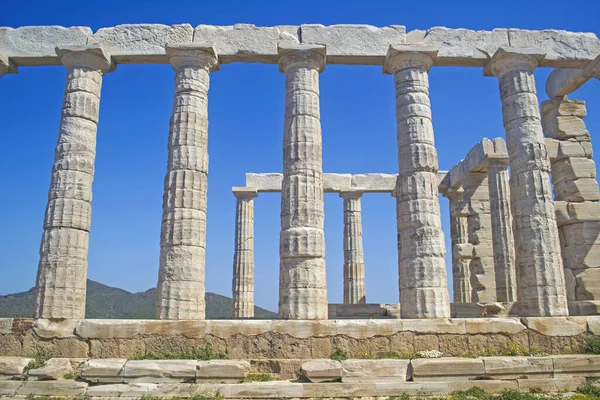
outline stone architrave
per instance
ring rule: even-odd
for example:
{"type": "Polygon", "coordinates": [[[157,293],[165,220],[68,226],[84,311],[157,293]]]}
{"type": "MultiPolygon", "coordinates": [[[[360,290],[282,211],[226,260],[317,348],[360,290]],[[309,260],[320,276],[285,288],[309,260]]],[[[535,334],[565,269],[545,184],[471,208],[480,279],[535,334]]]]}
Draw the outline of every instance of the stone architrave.
{"type": "Polygon", "coordinates": [[[472,292],[471,297],[471,302],[484,303],[497,302],[493,244],[492,223],[490,208],[490,199],[487,172],[470,172],[467,178],[463,183],[465,201],[469,212],[467,217],[468,235],[469,242],[473,247],[473,257],[469,265],[472,292]]]}
{"type": "Polygon", "coordinates": [[[0,51],[0,77],[10,72],[10,62],[8,58],[4,53],[0,51]]]}
{"type": "Polygon", "coordinates": [[[586,115],[586,104],[582,101],[562,99],[545,100],[542,104],[542,122],[545,136],[555,149],[551,153],[553,190],[557,216],[561,216],[558,222],[570,314],[597,314],[600,307],[600,202],[600,197],[596,175],[596,167],[592,157],[591,138],[583,120],[586,115]],[[580,213],[564,212],[577,209],[586,210],[585,217],[580,213]],[[584,309],[578,307],[584,302],[590,305],[584,309]]]}
{"type": "Polygon", "coordinates": [[[396,94],[396,108],[399,174],[396,186],[399,265],[399,277],[401,312],[402,318],[450,318],[450,309],[446,275],[444,238],[441,226],[437,176],[438,162],[434,141],[428,86],[428,71],[432,65],[439,49],[435,46],[416,45],[412,46],[390,46],[384,65],[384,72],[394,75],[396,94]]]}
{"type": "Polygon", "coordinates": [[[175,71],[175,84],[173,108],[170,126],[168,167],[165,179],[164,189],[159,276],[156,301],[156,318],[161,319],[205,319],[205,258],[208,156],[208,96],[210,72],[218,70],[219,66],[216,52],[212,46],[196,43],[184,43],[166,46],[166,53],[170,63],[175,71]]]}
{"type": "Polygon", "coordinates": [[[257,190],[252,188],[234,188],[233,193],[236,198],[236,214],[235,247],[233,266],[233,279],[232,283],[233,303],[233,318],[250,318],[254,317],[254,199],[258,194],[257,190]]]}
{"type": "Polygon", "coordinates": [[[496,294],[498,302],[515,302],[517,299],[517,291],[515,261],[513,226],[512,216],[510,204],[510,194],[508,166],[506,162],[502,161],[491,160],[487,165],[488,171],[488,179],[490,206],[493,240],[493,252],[496,281],[496,294]]]}
{"type": "Polygon", "coordinates": [[[286,74],[286,97],[283,146],[283,175],[281,201],[280,265],[279,313],[283,319],[327,319],[328,313],[325,262],[323,181],[322,164],[322,142],[319,99],[319,74],[325,67],[325,46],[315,45],[281,44],[278,49],[280,71],[286,74]]]}
{"type": "Polygon", "coordinates": [[[510,187],[511,205],[514,219],[515,259],[517,275],[517,294],[520,316],[563,316],[568,314],[564,277],[555,212],[549,175],[550,165],[543,137],[533,72],[544,55],[544,51],[533,49],[499,48],[485,68],[484,74],[498,76],[509,160],[511,171],[510,187]]]}
{"type": "Polygon", "coordinates": [[[114,69],[111,58],[102,48],[95,46],[56,47],[56,52],[67,69],[67,75],[60,127],[45,216],[36,287],[35,318],[85,318],[88,243],[91,219],[92,186],[96,148],[96,138],[102,80],[103,74],[114,69]]]}
{"type": "Polygon", "coordinates": [[[472,302],[472,293],[470,273],[470,264],[473,257],[473,252],[472,245],[469,244],[468,227],[468,222],[467,218],[469,214],[465,211],[466,207],[464,199],[464,189],[450,190],[446,195],[449,201],[450,215],[450,230],[452,249],[452,271],[453,283],[454,303],[468,303],[472,302]]]}
{"type": "Polygon", "coordinates": [[[339,194],[343,198],[344,216],[344,280],[344,304],[366,304],[366,299],[363,246],[362,235],[361,198],[364,192],[356,191],[344,191],[339,194]]]}

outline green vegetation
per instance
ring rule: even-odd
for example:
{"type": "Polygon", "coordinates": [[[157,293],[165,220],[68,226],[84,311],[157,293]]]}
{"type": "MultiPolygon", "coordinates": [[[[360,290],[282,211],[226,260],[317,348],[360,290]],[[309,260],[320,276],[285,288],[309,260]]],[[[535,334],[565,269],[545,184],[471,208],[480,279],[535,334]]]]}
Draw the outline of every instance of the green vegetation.
{"type": "Polygon", "coordinates": [[[80,378],[80,374],[76,372],[71,372],[64,375],[63,378],[67,380],[72,380],[80,378]]]}
{"type": "Polygon", "coordinates": [[[586,354],[600,354],[600,337],[596,336],[592,336],[587,339],[587,340],[585,344],[581,347],[580,352],[586,354]]]}
{"type": "Polygon", "coordinates": [[[265,382],[272,381],[273,379],[271,375],[262,373],[263,374],[249,374],[246,379],[243,380],[243,383],[252,382],[265,382]]]}
{"type": "Polygon", "coordinates": [[[471,358],[483,357],[500,356],[520,356],[539,357],[548,356],[548,354],[540,351],[539,349],[524,349],[520,348],[517,344],[512,343],[510,344],[505,344],[501,350],[493,348],[488,349],[488,350],[476,353],[466,353],[462,355],[462,357],[471,358]]]}
{"type": "Polygon", "coordinates": [[[148,352],[143,354],[139,354],[132,357],[133,360],[185,360],[183,359],[192,360],[199,360],[204,361],[216,359],[227,359],[227,355],[221,352],[215,352],[209,344],[202,348],[185,348],[162,352],[148,352]]]}
{"type": "MultiPolygon", "coordinates": [[[[155,301],[156,289],[152,288],[144,292],[136,293],[131,293],[121,289],[107,286],[88,279],[87,285],[86,318],[109,319],[153,319],[155,315],[155,301]]],[[[23,317],[33,317],[35,292],[33,287],[30,291],[6,295],[0,295],[0,318],[23,317]]],[[[233,299],[213,293],[206,293],[206,319],[220,319],[232,317],[233,299]]],[[[277,314],[259,307],[255,307],[255,317],[260,318],[278,318],[277,314]]]]}
{"type": "Polygon", "coordinates": [[[37,349],[34,354],[28,356],[28,358],[32,358],[34,360],[31,360],[24,370],[26,372],[30,370],[37,369],[43,367],[46,361],[48,361],[53,356],[51,352],[47,350],[43,349],[37,349]]]}
{"type": "Polygon", "coordinates": [[[331,354],[330,358],[333,360],[335,360],[340,361],[348,359],[348,357],[347,352],[341,349],[337,349],[331,354]]]}

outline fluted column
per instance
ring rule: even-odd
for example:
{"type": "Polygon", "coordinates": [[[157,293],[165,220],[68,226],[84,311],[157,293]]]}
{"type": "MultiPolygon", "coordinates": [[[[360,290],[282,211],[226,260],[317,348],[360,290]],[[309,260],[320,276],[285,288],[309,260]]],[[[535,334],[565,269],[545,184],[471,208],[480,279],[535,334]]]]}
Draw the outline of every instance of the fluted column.
{"type": "Polygon", "coordinates": [[[496,283],[497,302],[515,302],[517,299],[517,292],[515,262],[515,254],[513,228],[513,222],[510,204],[510,194],[508,166],[503,162],[491,161],[488,165],[488,178],[490,205],[493,239],[493,249],[496,283]]]}
{"type": "Polygon", "coordinates": [[[159,276],[156,301],[156,316],[160,319],[205,319],[205,258],[208,156],[208,107],[209,73],[218,69],[217,55],[213,47],[199,44],[190,44],[166,46],[166,53],[170,63],[175,71],[175,92],[170,126],[168,167],[164,186],[163,209],[159,276]]]}
{"type": "Polygon", "coordinates": [[[233,303],[233,318],[250,318],[254,317],[254,199],[258,194],[257,189],[247,188],[234,188],[233,193],[236,198],[236,215],[235,248],[233,266],[233,279],[232,283],[233,303]]]}
{"type": "Polygon", "coordinates": [[[470,275],[470,264],[472,257],[472,247],[469,243],[467,214],[465,212],[464,192],[462,188],[445,194],[449,201],[450,215],[450,231],[452,246],[452,271],[453,283],[454,303],[469,303],[472,301],[470,275]]]}
{"type": "Polygon", "coordinates": [[[366,303],[366,296],[364,270],[364,260],[362,234],[361,199],[363,192],[351,191],[340,192],[340,197],[344,198],[344,304],[362,304],[366,303]]]}
{"type": "Polygon", "coordinates": [[[92,186],[96,148],[96,137],[102,79],[103,74],[111,70],[113,66],[109,55],[97,46],[71,46],[57,48],[56,52],[67,69],[67,75],[60,127],[45,216],[36,287],[35,310],[35,318],[85,318],[87,259],[91,214],[92,186]]]}
{"type": "Polygon", "coordinates": [[[401,314],[401,318],[445,318],[450,316],[449,298],[446,275],[444,238],[441,227],[437,177],[438,163],[434,140],[428,86],[428,72],[437,54],[437,46],[390,46],[384,65],[384,72],[394,74],[396,93],[396,108],[399,174],[395,191],[397,202],[397,216],[401,314]]]}
{"type": "Polygon", "coordinates": [[[547,152],[543,137],[533,71],[545,54],[541,50],[500,48],[494,55],[486,67],[485,74],[499,77],[500,94],[502,102],[503,118],[511,171],[510,188],[511,206],[514,219],[515,257],[517,276],[517,294],[520,316],[555,316],[568,315],[564,278],[555,213],[549,176],[550,166],[547,152]]]}
{"type": "Polygon", "coordinates": [[[319,98],[319,74],[325,66],[325,47],[317,45],[292,45],[286,44],[279,47],[279,69],[286,74],[286,101],[284,125],[283,152],[283,177],[281,197],[280,272],[279,314],[283,319],[327,319],[328,312],[325,265],[324,216],[322,159],[322,145],[319,98]]]}

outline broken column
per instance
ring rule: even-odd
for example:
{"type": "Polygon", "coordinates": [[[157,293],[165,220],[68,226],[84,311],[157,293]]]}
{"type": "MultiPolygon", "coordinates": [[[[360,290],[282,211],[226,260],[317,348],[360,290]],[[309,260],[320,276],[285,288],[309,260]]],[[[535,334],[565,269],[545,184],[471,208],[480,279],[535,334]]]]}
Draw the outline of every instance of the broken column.
{"type": "Polygon", "coordinates": [[[596,175],[596,168],[592,156],[591,138],[583,120],[586,115],[585,102],[559,98],[542,102],[542,121],[550,156],[555,205],[557,214],[569,308],[571,314],[588,315],[600,312],[600,202],[600,197],[596,175]]]}
{"type": "Polygon", "coordinates": [[[490,210],[490,199],[487,172],[470,172],[463,183],[465,201],[468,211],[467,222],[469,243],[473,246],[473,257],[470,262],[471,302],[487,303],[496,301],[496,282],[493,245],[492,222],[490,210]]]}
{"type": "Polygon", "coordinates": [[[165,179],[164,188],[160,262],[156,302],[156,316],[160,319],[205,319],[205,262],[208,150],[208,106],[209,74],[219,68],[217,56],[214,47],[195,43],[184,43],[166,47],[166,53],[170,63],[175,71],[175,93],[170,127],[168,167],[165,179]]]}
{"type": "Polygon", "coordinates": [[[361,198],[363,193],[358,191],[346,191],[340,192],[340,196],[344,199],[343,203],[344,211],[344,291],[344,304],[362,304],[366,303],[366,298],[364,268],[364,261],[362,235],[361,198]]]}
{"type": "Polygon", "coordinates": [[[489,158],[487,163],[489,195],[492,229],[494,262],[495,268],[497,302],[515,302],[517,298],[517,291],[514,246],[513,222],[510,204],[510,195],[507,151],[505,142],[500,137],[493,140],[496,154],[502,153],[503,157],[489,158]]]}
{"type": "Polygon", "coordinates": [[[100,94],[103,74],[112,70],[113,66],[110,56],[98,46],[69,46],[55,48],[62,63],[67,69],[67,76],[58,141],[55,151],[55,157],[44,223],[44,231],[41,244],[36,288],[35,318],[85,318],[88,243],[91,220],[92,184],[94,173],[94,163],[96,151],[96,136],[99,113],[100,94]]]}
{"type": "Polygon", "coordinates": [[[232,283],[233,303],[233,318],[250,318],[254,317],[254,199],[258,194],[257,190],[250,188],[240,187],[233,189],[233,193],[236,198],[236,214],[235,247],[233,266],[233,279],[232,283]]]}
{"type": "Polygon", "coordinates": [[[279,313],[282,319],[327,319],[328,310],[325,263],[324,214],[322,159],[322,140],[320,120],[319,91],[319,74],[325,67],[325,46],[315,45],[281,44],[278,49],[280,71],[286,73],[286,99],[283,146],[283,177],[281,199],[280,268],[279,313]]]}
{"type": "Polygon", "coordinates": [[[450,217],[450,232],[452,244],[452,269],[453,285],[454,303],[468,303],[472,302],[472,293],[470,271],[470,264],[473,257],[473,246],[469,243],[467,214],[465,211],[466,207],[464,199],[464,190],[460,188],[458,189],[451,189],[444,195],[449,199],[450,217]]]}
{"type": "Polygon", "coordinates": [[[397,214],[401,314],[401,318],[450,318],[450,309],[446,275],[444,238],[441,227],[437,177],[438,163],[432,124],[428,85],[428,72],[433,63],[438,51],[437,46],[411,45],[390,46],[384,65],[384,72],[394,75],[396,94],[396,108],[399,174],[395,190],[397,214]]]}
{"type": "Polygon", "coordinates": [[[511,176],[510,183],[511,206],[514,219],[515,250],[517,278],[517,294],[520,316],[557,316],[568,315],[564,277],[554,206],[549,176],[550,166],[543,138],[533,72],[545,54],[540,50],[509,48],[499,48],[486,66],[484,74],[498,76],[508,154],[510,159],[511,176]]]}

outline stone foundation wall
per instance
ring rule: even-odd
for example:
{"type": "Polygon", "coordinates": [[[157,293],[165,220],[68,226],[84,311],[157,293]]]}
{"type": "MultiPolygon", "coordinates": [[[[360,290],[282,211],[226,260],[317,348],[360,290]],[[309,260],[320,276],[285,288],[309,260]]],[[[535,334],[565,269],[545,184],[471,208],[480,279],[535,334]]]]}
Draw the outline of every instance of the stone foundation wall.
{"type": "Polygon", "coordinates": [[[161,321],[157,320],[66,320],[56,321],[28,319],[0,319],[0,356],[30,356],[41,350],[47,350],[55,357],[129,358],[149,352],[166,352],[181,349],[210,345],[215,352],[223,352],[231,359],[258,360],[252,364],[260,365],[259,360],[298,360],[316,358],[328,358],[334,350],[344,350],[352,358],[364,353],[373,354],[393,351],[401,354],[426,350],[439,350],[446,356],[461,356],[467,354],[488,354],[504,350],[506,346],[514,345],[525,351],[534,351],[552,354],[575,354],[590,335],[600,335],[600,317],[555,317],[551,318],[481,318],[437,320],[337,320],[315,321],[251,320],[161,321]]]}

